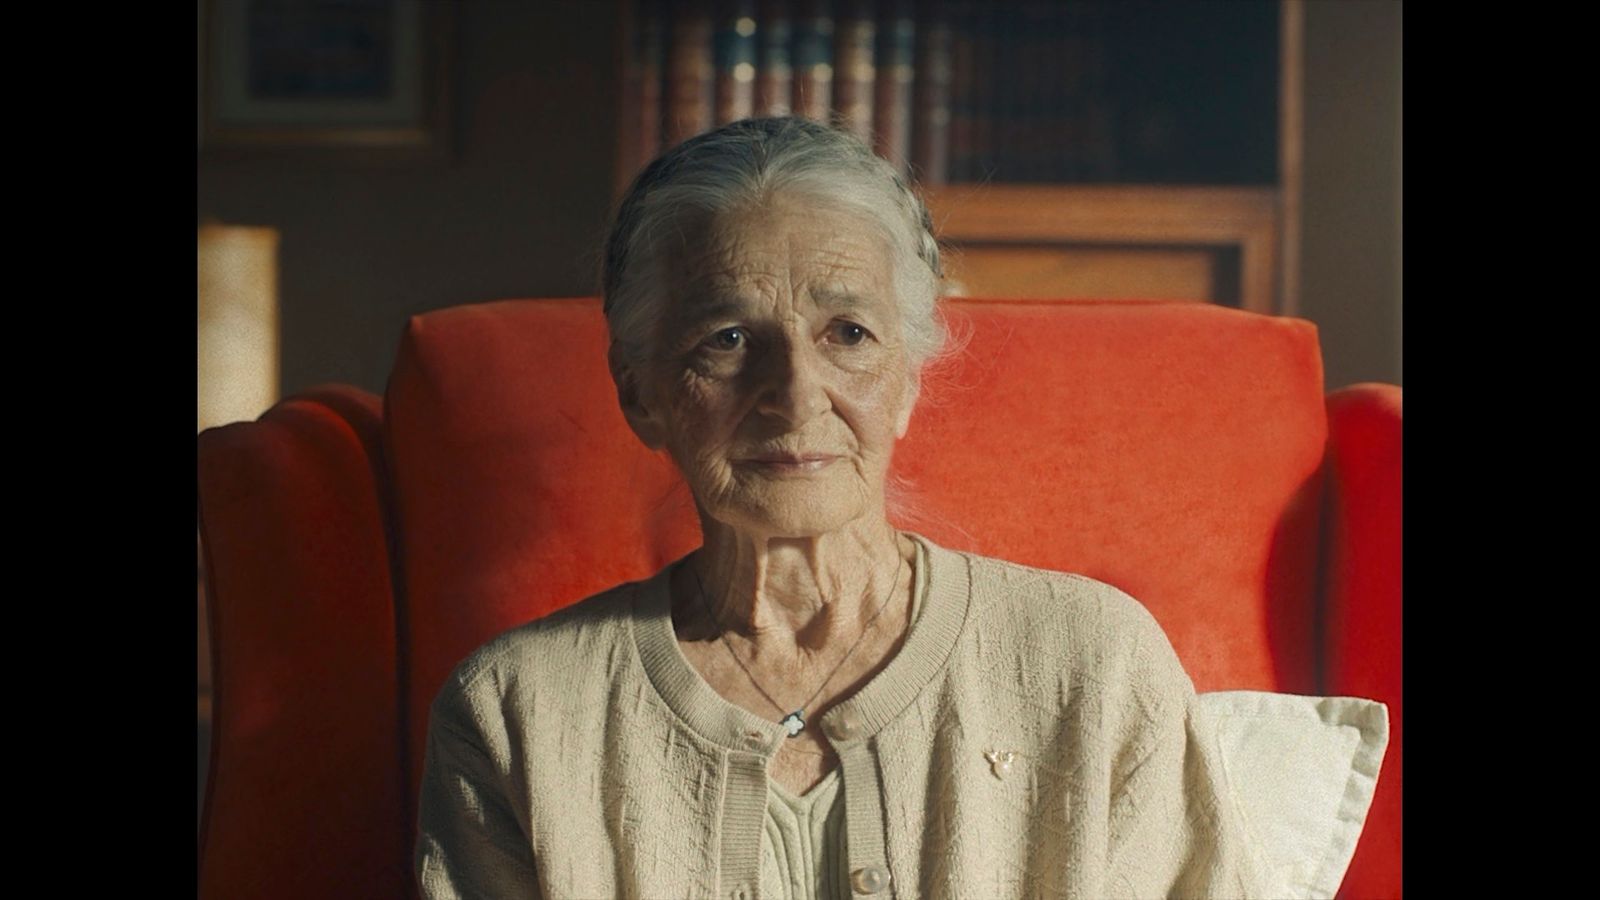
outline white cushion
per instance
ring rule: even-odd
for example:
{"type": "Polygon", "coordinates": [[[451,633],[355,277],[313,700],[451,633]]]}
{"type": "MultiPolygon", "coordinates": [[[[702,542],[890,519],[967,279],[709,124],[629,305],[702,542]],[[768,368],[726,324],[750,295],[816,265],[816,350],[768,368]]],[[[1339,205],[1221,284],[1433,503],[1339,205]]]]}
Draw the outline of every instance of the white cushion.
{"type": "Polygon", "coordinates": [[[1359,698],[1306,696],[1250,691],[1199,693],[1201,714],[1213,724],[1231,794],[1260,850],[1274,886],[1274,896],[1289,898],[1334,898],[1352,857],[1368,813],[1388,737],[1387,709],[1383,703],[1359,698]]]}

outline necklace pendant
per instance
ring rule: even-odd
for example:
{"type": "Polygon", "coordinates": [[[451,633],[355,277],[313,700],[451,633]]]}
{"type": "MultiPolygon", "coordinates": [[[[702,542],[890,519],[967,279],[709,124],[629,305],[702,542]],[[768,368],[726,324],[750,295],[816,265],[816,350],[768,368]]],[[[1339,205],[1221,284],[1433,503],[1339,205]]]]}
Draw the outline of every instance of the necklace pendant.
{"type": "Polygon", "coordinates": [[[798,736],[805,727],[804,710],[796,710],[781,720],[779,724],[784,726],[788,732],[788,736],[792,738],[798,736]]]}

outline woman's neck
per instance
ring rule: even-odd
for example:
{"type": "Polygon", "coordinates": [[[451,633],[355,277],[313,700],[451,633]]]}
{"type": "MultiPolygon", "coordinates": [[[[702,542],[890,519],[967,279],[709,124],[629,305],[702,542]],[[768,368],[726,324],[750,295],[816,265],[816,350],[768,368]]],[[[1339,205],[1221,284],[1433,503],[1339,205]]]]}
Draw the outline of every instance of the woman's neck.
{"type": "Polygon", "coordinates": [[[746,533],[711,520],[703,520],[704,545],[686,563],[677,593],[691,601],[682,605],[680,637],[689,640],[713,639],[725,632],[749,642],[754,659],[769,651],[783,657],[821,655],[836,656],[839,644],[854,641],[875,617],[902,592],[909,567],[902,564],[912,552],[889,523],[882,518],[856,523],[823,536],[797,539],[746,533]]]}

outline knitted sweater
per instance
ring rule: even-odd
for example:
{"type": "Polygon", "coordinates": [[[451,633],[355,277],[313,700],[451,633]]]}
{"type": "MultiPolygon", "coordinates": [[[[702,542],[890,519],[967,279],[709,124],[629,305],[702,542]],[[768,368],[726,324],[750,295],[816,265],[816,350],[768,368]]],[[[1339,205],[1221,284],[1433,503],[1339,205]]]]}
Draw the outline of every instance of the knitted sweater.
{"type": "MultiPolygon", "coordinates": [[[[852,888],[860,897],[1261,897],[1261,863],[1228,796],[1211,730],[1200,721],[1193,687],[1160,627],[1137,601],[1104,582],[939,548],[915,534],[927,551],[927,600],[899,653],[865,687],[821,717],[822,730],[839,755],[847,864],[852,888]]],[[[705,682],[681,654],[670,622],[669,567],[648,580],[625,584],[504,634],[480,648],[453,671],[432,706],[421,796],[415,872],[424,898],[756,897],[768,793],[767,766],[785,738],[784,727],[730,704],[705,682]]]]}

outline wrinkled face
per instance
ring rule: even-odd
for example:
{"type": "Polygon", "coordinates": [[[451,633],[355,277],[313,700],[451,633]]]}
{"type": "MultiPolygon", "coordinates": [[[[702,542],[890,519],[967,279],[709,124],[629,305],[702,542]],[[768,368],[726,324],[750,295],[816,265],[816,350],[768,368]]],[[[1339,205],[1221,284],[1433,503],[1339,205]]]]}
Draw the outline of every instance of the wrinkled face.
{"type": "Polygon", "coordinates": [[[769,536],[806,537],[831,532],[863,517],[883,515],[883,489],[894,441],[906,431],[917,388],[904,349],[889,245],[874,223],[860,214],[804,199],[779,197],[764,206],[717,217],[686,239],[665,265],[667,299],[651,362],[634,389],[622,389],[624,413],[646,445],[667,450],[683,472],[704,512],[727,525],[769,536]]]}

